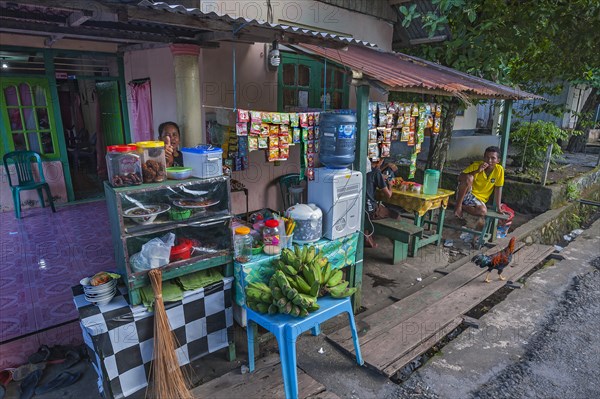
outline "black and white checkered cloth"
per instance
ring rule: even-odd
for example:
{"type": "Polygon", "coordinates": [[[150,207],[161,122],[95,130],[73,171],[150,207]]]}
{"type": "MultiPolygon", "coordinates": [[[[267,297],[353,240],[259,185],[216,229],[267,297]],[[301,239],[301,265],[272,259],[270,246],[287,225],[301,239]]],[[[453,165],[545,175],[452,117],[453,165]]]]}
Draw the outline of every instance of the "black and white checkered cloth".
{"type": "MultiPolygon", "coordinates": [[[[95,306],[86,301],[82,287],[78,285],[72,288],[75,304],[79,313],[84,340],[93,354],[92,358],[94,367],[98,375],[98,389],[104,397],[124,398],[147,386],[154,345],[153,333],[154,329],[154,315],[141,305],[131,307],[128,303],[125,288],[119,287],[119,291],[109,304],[102,306],[95,306]]],[[[181,367],[205,355],[226,347],[233,341],[232,297],[231,289],[233,278],[227,276],[224,280],[197,290],[185,292],[183,300],[165,304],[170,324],[180,345],[176,351],[181,367]]]]}

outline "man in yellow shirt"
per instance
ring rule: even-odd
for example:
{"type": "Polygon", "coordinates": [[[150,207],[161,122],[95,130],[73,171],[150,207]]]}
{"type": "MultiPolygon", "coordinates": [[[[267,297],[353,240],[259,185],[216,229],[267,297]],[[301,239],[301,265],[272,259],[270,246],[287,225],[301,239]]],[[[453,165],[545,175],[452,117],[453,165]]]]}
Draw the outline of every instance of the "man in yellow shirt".
{"type": "Polygon", "coordinates": [[[487,212],[486,205],[493,191],[495,196],[496,210],[500,209],[502,192],[502,188],[504,184],[504,168],[498,164],[500,156],[500,152],[499,148],[495,146],[486,148],[483,161],[478,161],[473,163],[464,170],[459,176],[459,182],[457,192],[457,200],[454,213],[456,217],[463,219],[463,211],[474,216],[480,217],[478,227],[483,228],[483,218],[487,212]]]}

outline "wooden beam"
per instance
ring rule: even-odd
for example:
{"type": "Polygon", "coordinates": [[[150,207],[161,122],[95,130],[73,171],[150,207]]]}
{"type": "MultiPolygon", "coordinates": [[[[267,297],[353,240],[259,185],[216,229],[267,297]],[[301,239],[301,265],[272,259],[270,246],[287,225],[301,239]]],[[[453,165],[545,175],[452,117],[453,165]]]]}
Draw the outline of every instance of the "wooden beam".
{"type": "Polygon", "coordinates": [[[440,42],[448,39],[447,35],[438,35],[436,36],[423,38],[415,39],[409,39],[409,44],[412,45],[417,45],[430,43],[439,42],[440,42]]]}
{"type": "Polygon", "coordinates": [[[502,168],[506,166],[507,153],[508,149],[510,133],[510,129],[512,113],[512,100],[504,100],[504,104],[502,116],[502,124],[500,129],[501,139],[501,148],[500,146],[501,154],[501,162],[502,168]]]}
{"type": "Polygon", "coordinates": [[[93,13],[90,11],[77,11],[70,14],[67,20],[67,24],[72,27],[74,27],[79,26],[87,21],[92,18],[93,13]]]}
{"type": "Polygon", "coordinates": [[[388,0],[389,4],[392,6],[404,3],[407,3],[412,1],[414,0],[388,0]]]}

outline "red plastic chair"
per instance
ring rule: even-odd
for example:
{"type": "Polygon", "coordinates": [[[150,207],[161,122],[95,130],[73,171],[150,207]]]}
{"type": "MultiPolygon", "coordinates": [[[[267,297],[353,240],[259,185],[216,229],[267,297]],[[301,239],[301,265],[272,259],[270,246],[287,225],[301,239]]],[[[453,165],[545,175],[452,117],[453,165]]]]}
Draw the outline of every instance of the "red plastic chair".
{"type": "Polygon", "coordinates": [[[16,216],[20,220],[21,214],[20,192],[27,190],[36,190],[40,199],[41,206],[45,208],[45,204],[42,189],[46,192],[52,211],[56,212],[49,185],[45,180],[43,172],[42,163],[40,155],[33,151],[13,151],[4,155],[3,160],[10,188],[11,188],[16,216]],[[32,159],[36,159],[40,179],[39,183],[35,181],[32,165],[32,159]],[[13,184],[9,167],[10,164],[14,164],[18,181],[18,184],[13,184]]]}

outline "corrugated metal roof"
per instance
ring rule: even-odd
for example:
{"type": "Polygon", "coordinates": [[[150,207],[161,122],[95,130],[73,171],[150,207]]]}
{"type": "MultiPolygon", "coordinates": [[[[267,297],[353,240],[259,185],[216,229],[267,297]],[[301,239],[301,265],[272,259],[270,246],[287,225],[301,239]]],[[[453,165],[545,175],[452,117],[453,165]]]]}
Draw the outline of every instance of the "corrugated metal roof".
{"type": "Polygon", "coordinates": [[[349,67],[353,70],[360,71],[370,79],[378,81],[392,91],[410,91],[461,97],[467,99],[485,98],[492,99],[521,99],[544,98],[518,89],[498,84],[421,59],[400,53],[388,52],[381,50],[349,45],[345,50],[328,49],[313,45],[303,44],[294,48],[303,49],[333,61],[349,67]]]}
{"type": "Polygon", "coordinates": [[[342,46],[353,44],[361,46],[376,47],[374,44],[349,37],[345,37],[330,33],[315,31],[295,26],[269,23],[265,21],[240,17],[234,18],[226,14],[220,15],[213,11],[207,13],[197,8],[187,8],[181,5],[172,5],[162,2],[153,3],[147,0],[143,0],[138,5],[139,7],[165,11],[171,13],[192,16],[202,19],[224,22],[232,26],[232,30],[237,34],[242,34],[249,31],[251,33],[253,28],[271,29],[279,32],[284,35],[284,42],[289,42],[302,43],[307,40],[314,41],[335,43],[342,46]]]}

